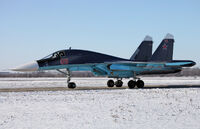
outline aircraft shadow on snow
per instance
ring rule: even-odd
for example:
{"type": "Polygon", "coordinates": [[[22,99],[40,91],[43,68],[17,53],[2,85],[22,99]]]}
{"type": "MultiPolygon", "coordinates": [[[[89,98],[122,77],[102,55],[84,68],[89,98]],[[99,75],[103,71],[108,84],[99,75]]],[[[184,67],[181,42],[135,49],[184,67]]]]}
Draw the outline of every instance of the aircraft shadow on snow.
{"type": "MultiPolygon", "coordinates": [[[[65,87],[34,87],[32,88],[2,88],[1,87],[0,92],[30,92],[47,91],[71,91],[72,89],[65,87]]],[[[147,86],[143,88],[135,88],[130,90],[137,90],[154,89],[176,89],[193,88],[200,88],[200,85],[170,85],[164,86],[161,85],[157,86],[147,86]]],[[[88,86],[84,87],[80,87],[72,90],[77,91],[84,91],[101,90],[120,90],[125,89],[123,90],[129,89],[128,86],[121,87],[117,87],[111,88],[101,86],[99,87],[91,87],[88,86]]]]}

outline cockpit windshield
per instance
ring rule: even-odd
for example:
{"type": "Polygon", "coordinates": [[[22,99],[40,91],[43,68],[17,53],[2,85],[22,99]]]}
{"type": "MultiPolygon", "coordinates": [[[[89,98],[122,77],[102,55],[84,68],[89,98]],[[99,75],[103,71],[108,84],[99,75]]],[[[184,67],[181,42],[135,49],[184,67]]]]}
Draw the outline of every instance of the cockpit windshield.
{"type": "Polygon", "coordinates": [[[58,51],[60,52],[56,52],[47,56],[41,59],[51,59],[49,58],[53,59],[60,58],[65,56],[65,52],[63,51],[58,51]]]}
{"type": "Polygon", "coordinates": [[[41,59],[48,59],[52,57],[52,54],[51,54],[47,56],[46,56],[43,58],[41,59]]]}

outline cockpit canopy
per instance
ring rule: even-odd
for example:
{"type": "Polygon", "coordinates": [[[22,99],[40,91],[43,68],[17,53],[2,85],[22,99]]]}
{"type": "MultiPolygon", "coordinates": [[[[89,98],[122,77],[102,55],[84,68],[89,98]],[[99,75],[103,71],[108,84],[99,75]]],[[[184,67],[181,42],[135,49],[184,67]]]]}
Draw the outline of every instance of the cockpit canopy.
{"type": "Polygon", "coordinates": [[[47,56],[41,59],[52,59],[61,58],[66,56],[64,49],[63,51],[59,51],[55,52],[54,53],[47,56]]]}

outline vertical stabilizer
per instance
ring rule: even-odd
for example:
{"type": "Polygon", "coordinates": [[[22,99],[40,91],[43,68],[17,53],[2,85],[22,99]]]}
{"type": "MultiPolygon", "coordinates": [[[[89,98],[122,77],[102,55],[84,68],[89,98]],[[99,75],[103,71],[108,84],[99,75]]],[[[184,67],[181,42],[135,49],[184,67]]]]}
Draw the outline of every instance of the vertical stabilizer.
{"type": "Polygon", "coordinates": [[[135,53],[131,56],[130,60],[135,61],[147,61],[151,59],[152,53],[152,43],[153,45],[152,37],[148,36],[146,36],[140,45],[136,50],[135,53]]]}
{"type": "Polygon", "coordinates": [[[151,60],[152,61],[172,61],[173,59],[173,49],[174,41],[174,37],[173,35],[168,33],[162,41],[156,50],[153,54],[151,60]]]}

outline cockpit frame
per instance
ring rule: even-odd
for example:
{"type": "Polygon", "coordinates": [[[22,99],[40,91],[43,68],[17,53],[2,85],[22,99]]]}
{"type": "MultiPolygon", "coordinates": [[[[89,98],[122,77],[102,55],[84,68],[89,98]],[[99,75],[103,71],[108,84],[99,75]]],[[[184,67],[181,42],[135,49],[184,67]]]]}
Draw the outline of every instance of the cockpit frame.
{"type": "Polygon", "coordinates": [[[44,57],[45,58],[41,58],[44,60],[49,59],[54,59],[61,58],[66,56],[65,51],[59,51],[55,52],[49,55],[44,57]]]}

